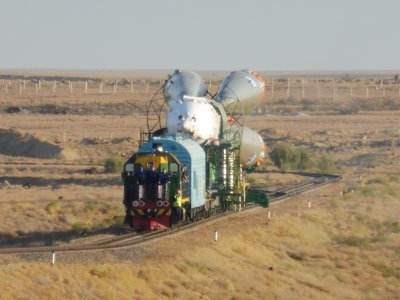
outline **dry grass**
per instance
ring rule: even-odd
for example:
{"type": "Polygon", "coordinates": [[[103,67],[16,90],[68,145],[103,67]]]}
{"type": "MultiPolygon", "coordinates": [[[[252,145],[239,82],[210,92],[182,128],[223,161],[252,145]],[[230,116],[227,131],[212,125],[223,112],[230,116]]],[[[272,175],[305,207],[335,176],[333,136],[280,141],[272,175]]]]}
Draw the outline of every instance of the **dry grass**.
{"type": "MultiPolygon", "coordinates": [[[[2,294],[4,298],[22,297],[30,290],[39,298],[79,299],[84,298],[158,299],[165,298],[195,299],[200,298],[213,299],[217,298],[252,299],[278,298],[283,299],[395,299],[399,292],[399,236],[397,227],[393,222],[399,207],[399,199],[390,199],[385,202],[374,202],[375,216],[355,217],[364,213],[367,206],[371,204],[370,198],[356,192],[348,199],[337,196],[338,206],[332,211],[325,198],[315,193],[313,207],[307,211],[301,196],[297,204],[291,203],[291,212],[276,215],[267,225],[264,210],[260,209],[231,217],[167,239],[148,244],[141,251],[152,246],[152,253],[148,258],[124,263],[113,260],[106,262],[89,261],[81,264],[59,263],[52,267],[49,262],[37,263],[16,262],[5,264],[0,272],[0,279],[7,287],[2,294]],[[214,228],[219,230],[219,242],[213,241],[214,228]],[[373,240],[377,234],[384,235],[384,239],[373,240]],[[358,206],[353,207],[355,200],[358,206]],[[243,221],[248,225],[243,227],[243,221]]],[[[385,186],[377,186],[377,192],[383,191],[385,186]]],[[[326,192],[339,191],[337,187],[326,192]]],[[[273,212],[279,208],[272,207],[273,212]]]]}
{"type": "MultiPolygon", "coordinates": [[[[315,160],[327,154],[344,178],[341,183],[300,196],[271,207],[273,218],[268,222],[263,208],[234,215],[221,221],[214,221],[195,229],[132,249],[83,253],[58,253],[55,266],[50,266],[51,254],[8,256],[0,256],[0,273],[1,299],[297,299],[397,299],[400,294],[400,267],[398,259],[400,252],[400,192],[399,111],[365,112],[347,115],[331,115],[331,105],[350,109],[353,102],[343,96],[335,102],[330,99],[304,101],[297,99],[270,101],[271,111],[295,111],[303,107],[320,113],[313,115],[259,115],[246,118],[246,125],[262,132],[269,148],[278,141],[308,147],[315,160]],[[218,242],[213,241],[215,229],[219,234],[218,242]],[[309,199],[312,203],[311,209],[306,209],[309,199]]],[[[0,228],[1,244],[19,245],[49,243],[64,243],[86,231],[95,231],[120,223],[123,215],[121,182],[118,174],[104,174],[101,164],[106,157],[115,156],[125,160],[136,148],[139,131],[145,124],[144,114],[136,112],[129,116],[103,115],[1,114],[0,128],[31,134],[32,139],[59,146],[64,156],[48,159],[0,154],[0,168],[1,184],[6,180],[12,185],[0,185],[0,228]],[[99,137],[106,142],[96,145],[81,143],[85,137],[99,137]],[[132,137],[133,141],[111,142],[111,133],[113,138],[132,137]],[[88,167],[98,168],[99,174],[83,174],[88,167]],[[21,186],[28,181],[32,184],[29,189],[21,186]]],[[[2,104],[17,101],[17,105],[41,105],[41,97],[51,104],[60,103],[85,107],[118,105],[128,100],[142,106],[157,86],[156,82],[147,94],[143,89],[135,93],[94,95],[42,92],[37,95],[19,97],[18,93],[9,93],[2,104]]],[[[293,175],[270,174],[250,176],[250,182],[277,185],[303,179],[293,175]]],[[[395,107],[396,103],[379,103],[376,108],[395,107]]],[[[364,86],[372,86],[377,83],[366,81],[364,86]]],[[[272,164],[267,161],[265,167],[271,170],[272,164]]],[[[116,78],[110,75],[109,82],[116,78]]]]}

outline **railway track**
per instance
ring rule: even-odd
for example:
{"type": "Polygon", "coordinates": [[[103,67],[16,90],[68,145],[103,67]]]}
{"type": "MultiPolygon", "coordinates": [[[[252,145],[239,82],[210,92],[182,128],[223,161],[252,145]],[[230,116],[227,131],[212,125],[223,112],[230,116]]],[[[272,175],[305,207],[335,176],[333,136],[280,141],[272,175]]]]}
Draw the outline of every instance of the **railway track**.
{"type": "MultiPolygon", "coordinates": [[[[227,211],[202,220],[186,224],[174,229],[140,233],[132,232],[115,237],[107,238],[87,244],[52,246],[24,247],[14,248],[0,248],[0,254],[47,253],[79,251],[85,251],[113,249],[137,245],[142,243],[148,241],[181,231],[185,230],[212,220],[221,218],[234,212],[232,211],[227,211]]],[[[325,185],[339,181],[341,177],[336,175],[328,174],[307,173],[297,172],[279,172],[303,176],[307,179],[292,184],[276,186],[277,187],[251,187],[250,190],[268,195],[269,202],[277,202],[294,195],[319,188],[325,185]]],[[[249,209],[260,206],[258,204],[250,203],[244,209],[249,209]]],[[[255,171],[258,173],[269,173],[272,171],[255,171]]]]}
{"type": "Polygon", "coordinates": [[[267,194],[271,202],[276,202],[284,198],[292,196],[296,194],[303,193],[307,191],[316,189],[328,184],[339,181],[342,178],[338,175],[303,172],[272,171],[257,170],[253,173],[259,173],[263,174],[274,173],[288,174],[299,175],[307,179],[298,182],[286,185],[282,185],[275,187],[256,186],[249,189],[251,190],[267,194]]]}

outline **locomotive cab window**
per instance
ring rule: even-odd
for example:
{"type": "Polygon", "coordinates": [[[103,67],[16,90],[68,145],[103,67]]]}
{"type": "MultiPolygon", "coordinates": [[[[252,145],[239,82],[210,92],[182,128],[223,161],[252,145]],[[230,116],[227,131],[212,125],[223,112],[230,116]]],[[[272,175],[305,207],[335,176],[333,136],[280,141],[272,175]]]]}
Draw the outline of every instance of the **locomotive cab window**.
{"type": "Polygon", "coordinates": [[[171,163],[169,167],[170,169],[170,174],[176,175],[177,173],[178,175],[178,164],[176,163],[171,163]]]}
{"type": "Polygon", "coordinates": [[[126,164],[125,169],[126,172],[133,172],[134,170],[134,164],[130,163],[128,164],[126,164]]]}

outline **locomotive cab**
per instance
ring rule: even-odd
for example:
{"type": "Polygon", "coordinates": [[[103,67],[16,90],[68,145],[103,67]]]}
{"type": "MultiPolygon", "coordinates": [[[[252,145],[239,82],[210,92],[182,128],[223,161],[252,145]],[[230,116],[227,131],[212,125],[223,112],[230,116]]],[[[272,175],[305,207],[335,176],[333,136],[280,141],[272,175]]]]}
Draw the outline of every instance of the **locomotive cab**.
{"type": "Polygon", "coordinates": [[[180,163],[175,156],[169,153],[160,151],[155,148],[152,152],[138,153],[131,156],[125,164],[123,173],[124,187],[124,203],[126,211],[125,223],[138,230],[157,229],[169,228],[172,214],[174,194],[176,190],[181,188],[181,178],[182,172],[180,163]]]}

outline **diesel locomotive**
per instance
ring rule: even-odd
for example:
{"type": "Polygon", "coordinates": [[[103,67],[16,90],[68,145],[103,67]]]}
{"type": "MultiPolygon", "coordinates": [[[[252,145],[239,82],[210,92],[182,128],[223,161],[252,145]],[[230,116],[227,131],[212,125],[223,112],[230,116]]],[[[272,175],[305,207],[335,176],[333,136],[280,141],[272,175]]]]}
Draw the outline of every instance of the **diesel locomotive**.
{"type": "Polygon", "coordinates": [[[222,211],[233,209],[239,210],[246,205],[246,195],[244,171],[260,164],[263,160],[265,153],[265,145],[259,134],[243,125],[244,113],[253,110],[265,99],[265,83],[257,73],[245,70],[231,72],[222,82],[216,95],[209,95],[205,82],[199,75],[193,72],[177,70],[165,81],[160,92],[164,97],[153,97],[148,106],[148,127],[146,131],[142,131],[139,149],[126,161],[122,174],[124,182],[124,203],[126,214],[125,222],[135,229],[161,229],[203,218],[222,211]],[[153,125],[149,122],[155,115],[159,117],[153,125]],[[159,111],[153,111],[156,106],[159,111]],[[162,101],[156,105],[155,101],[162,101]]]}

